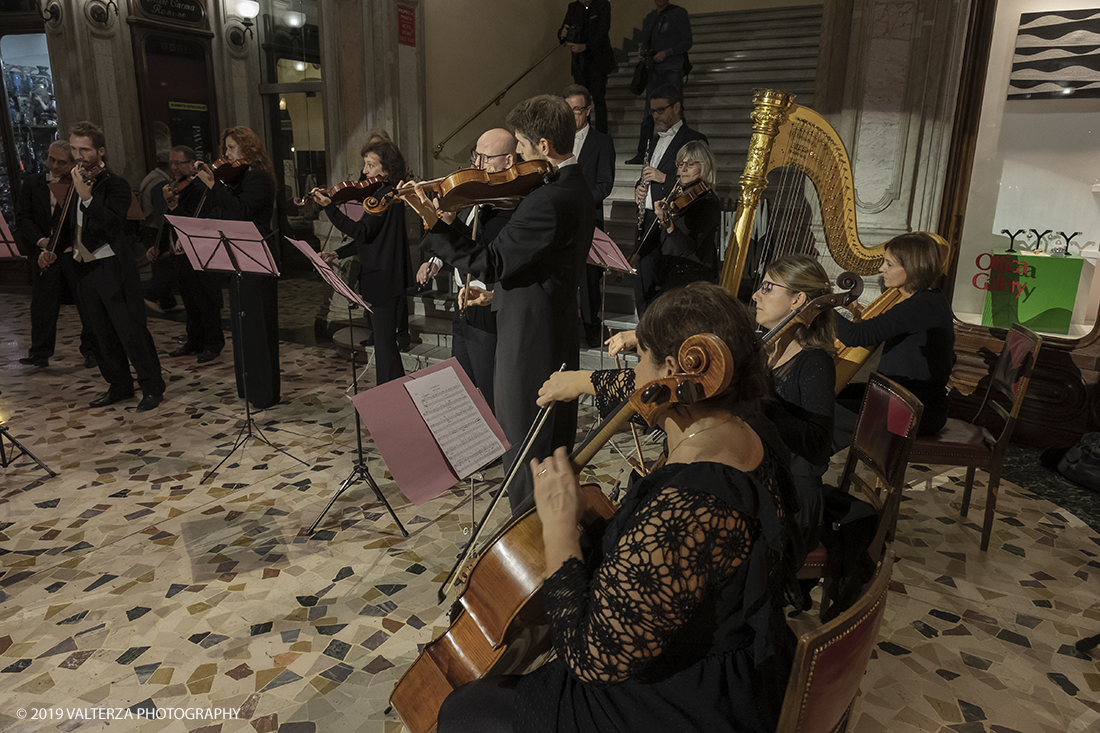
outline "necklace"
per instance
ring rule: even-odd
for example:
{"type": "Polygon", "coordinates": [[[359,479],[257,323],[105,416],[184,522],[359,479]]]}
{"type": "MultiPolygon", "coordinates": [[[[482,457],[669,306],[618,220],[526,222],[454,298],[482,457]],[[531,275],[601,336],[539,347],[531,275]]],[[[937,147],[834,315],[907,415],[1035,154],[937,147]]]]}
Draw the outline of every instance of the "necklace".
{"type": "Polygon", "coordinates": [[[670,458],[671,454],[688,440],[702,433],[730,422],[736,417],[732,415],[728,418],[720,422],[695,431],[680,440],[676,445],[676,446],[669,450],[668,455],[670,458]]]}

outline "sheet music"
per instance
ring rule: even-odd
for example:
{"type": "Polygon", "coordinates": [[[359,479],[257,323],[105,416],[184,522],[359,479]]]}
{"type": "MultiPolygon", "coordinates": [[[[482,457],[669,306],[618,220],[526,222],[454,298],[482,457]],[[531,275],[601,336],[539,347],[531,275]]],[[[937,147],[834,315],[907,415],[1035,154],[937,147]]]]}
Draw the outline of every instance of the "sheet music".
{"type": "Polygon", "coordinates": [[[457,476],[462,479],[505,453],[503,445],[480,414],[452,367],[406,382],[405,387],[432,434],[457,476]]]}

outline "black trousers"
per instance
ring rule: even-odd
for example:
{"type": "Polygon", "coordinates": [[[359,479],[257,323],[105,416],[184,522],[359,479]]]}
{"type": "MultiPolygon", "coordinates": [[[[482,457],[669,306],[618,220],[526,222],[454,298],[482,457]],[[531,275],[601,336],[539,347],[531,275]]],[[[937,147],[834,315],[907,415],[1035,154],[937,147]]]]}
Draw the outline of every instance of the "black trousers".
{"type": "Polygon", "coordinates": [[[495,354],[497,342],[495,327],[495,314],[490,310],[491,306],[468,306],[465,317],[457,315],[452,326],[452,354],[484,397],[490,409],[495,411],[494,400],[494,392],[495,354]]]}
{"type": "Polygon", "coordinates": [[[599,326],[601,322],[600,314],[601,306],[601,280],[605,269],[585,262],[584,271],[580,280],[580,309],[582,323],[587,327],[599,326]]]}
{"type": "Polygon", "coordinates": [[[234,336],[234,361],[238,397],[245,397],[245,384],[247,380],[247,399],[256,408],[265,408],[276,404],[280,398],[280,368],[279,364],[277,282],[275,277],[256,275],[234,275],[230,288],[231,323],[234,336]]]}
{"type": "Polygon", "coordinates": [[[583,56],[579,59],[581,63],[573,65],[574,71],[573,76],[574,82],[587,88],[591,96],[594,108],[594,119],[593,124],[596,129],[606,134],[608,130],[607,108],[606,101],[607,74],[601,73],[594,63],[589,62],[583,56]]]}
{"type": "Polygon", "coordinates": [[[151,263],[151,278],[143,284],[143,295],[144,299],[155,302],[164,308],[174,307],[176,303],[174,293],[179,286],[177,271],[177,255],[169,255],[165,257],[159,257],[151,263]]]}
{"type": "Polygon", "coordinates": [[[114,256],[89,263],[74,263],[80,279],[78,297],[95,336],[97,360],[101,374],[112,390],[118,393],[133,393],[133,379],[127,360],[132,364],[142,391],[146,394],[160,395],[166,390],[155,346],[147,327],[140,279],[136,265],[125,256],[114,256]]]}
{"type": "Polygon", "coordinates": [[[222,327],[221,312],[223,305],[222,286],[223,276],[219,273],[194,271],[186,255],[174,255],[173,258],[180,288],[180,293],[186,309],[186,322],[187,346],[199,350],[220,353],[226,344],[222,327]]]}
{"type": "Polygon", "coordinates": [[[35,276],[32,288],[31,311],[31,329],[32,341],[28,356],[32,358],[51,358],[55,351],[57,325],[63,291],[66,285],[76,303],[78,315],[81,321],[80,352],[85,357],[95,356],[95,338],[78,297],[78,274],[70,251],[59,255],[55,263],[43,270],[34,265],[35,276]]]}
{"type": "Polygon", "coordinates": [[[407,296],[403,293],[395,297],[384,300],[377,300],[372,303],[372,324],[374,339],[377,384],[382,384],[405,375],[398,343],[398,330],[403,306],[407,317],[407,296]]]}

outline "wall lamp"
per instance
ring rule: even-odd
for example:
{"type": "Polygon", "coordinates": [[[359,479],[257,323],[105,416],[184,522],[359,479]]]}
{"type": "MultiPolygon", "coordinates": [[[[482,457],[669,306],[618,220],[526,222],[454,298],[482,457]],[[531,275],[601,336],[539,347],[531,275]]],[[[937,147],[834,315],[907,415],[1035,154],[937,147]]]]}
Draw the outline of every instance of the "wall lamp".
{"type": "Polygon", "coordinates": [[[43,8],[42,13],[43,20],[48,23],[60,21],[61,13],[61,8],[59,2],[56,0],[51,1],[43,8]]]}
{"type": "Polygon", "coordinates": [[[114,0],[90,0],[87,11],[89,16],[94,23],[102,27],[108,27],[110,20],[110,16],[109,12],[112,8],[116,17],[118,17],[119,11],[118,7],[114,0]]]}
{"type": "Polygon", "coordinates": [[[254,0],[239,0],[236,5],[237,14],[240,18],[241,27],[235,27],[230,30],[228,37],[229,43],[238,48],[244,48],[247,38],[255,38],[252,30],[253,20],[259,13],[259,3],[254,0]]]}

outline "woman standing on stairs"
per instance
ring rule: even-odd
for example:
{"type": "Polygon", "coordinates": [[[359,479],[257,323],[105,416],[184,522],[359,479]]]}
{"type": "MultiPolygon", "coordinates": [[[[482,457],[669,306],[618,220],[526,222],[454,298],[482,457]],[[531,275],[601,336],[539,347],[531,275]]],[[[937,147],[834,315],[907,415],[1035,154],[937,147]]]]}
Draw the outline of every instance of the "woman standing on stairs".
{"type": "MultiPolygon", "coordinates": [[[[335,252],[320,254],[328,262],[358,254],[360,259],[360,294],[371,307],[376,366],[376,383],[381,384],[403,376],[404,371],[398,344],[398,321],[411,279],[411,265],[405,221],[405,203],[398,198],[378,215],[367,213],[357,222],[346,215],[318,188],[310,193],[337,229],[353,240],[335,252]]],[[[366,144],[362,151],[364,177],[381,177],[387,182],[374,196],[380,198],[406,176],[407,167],[403,155],[394,143],[385,140],[366,144]]]]}

